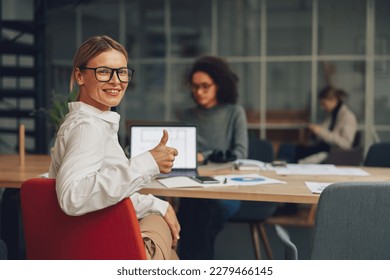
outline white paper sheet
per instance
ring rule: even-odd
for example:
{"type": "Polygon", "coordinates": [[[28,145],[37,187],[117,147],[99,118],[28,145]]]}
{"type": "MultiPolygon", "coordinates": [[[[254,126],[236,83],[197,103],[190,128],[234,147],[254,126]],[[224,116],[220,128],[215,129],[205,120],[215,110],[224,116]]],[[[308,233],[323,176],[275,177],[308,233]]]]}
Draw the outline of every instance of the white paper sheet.
{"type": "Polygon", "coordinates": [[[38,176],[41,178],[49,178],[49,173],[47,172],[45,173],[43,173],[38,176]]]}
{"type": "Polygon", "coordinates": [[[278,175],[327,175],[360,176],[367,176],[370,174],[360,168],[338,167],[334,165],[320,164],[288,164],[287,167],[277,168],[275,170],[278,175]]]}
{"type": "Polygon", "coordinates": [[[285,184],[286,182],[262,176],[258,174],[232,175],[224,175],[212,176],[216,179],[220,181],[220,183],[208,184],[203,184],[199,183],[188,177],[183,176],[179,176],[157,179],[159,183],[168,188],[191,187],[200,187],[204,188],[211,187],[216,187],[239,186],[244,186],[264,184],[285,184]]]}
{"type": "Polygon", "coordinates": [[[319,194],[328,186],[332,184],[333,183],[323,182],[305,182],[306,186],[309,188],[312,193],[319,194]]]}

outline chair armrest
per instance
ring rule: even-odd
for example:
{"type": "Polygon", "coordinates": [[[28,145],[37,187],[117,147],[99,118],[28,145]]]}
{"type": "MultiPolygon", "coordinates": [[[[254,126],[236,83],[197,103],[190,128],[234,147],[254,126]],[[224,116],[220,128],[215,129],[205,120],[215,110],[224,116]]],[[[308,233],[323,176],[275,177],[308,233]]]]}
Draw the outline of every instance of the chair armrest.
{"type": "Polygon", "coordinates": [[[291,240],[289,235],[286,229],[283,227],[279,225],[275,225],[275,228],[277,235],[280,239],[284,247],[285,251],[285,259],[288,260],[298,260],[298,251],[295,245],[291,240]]]}

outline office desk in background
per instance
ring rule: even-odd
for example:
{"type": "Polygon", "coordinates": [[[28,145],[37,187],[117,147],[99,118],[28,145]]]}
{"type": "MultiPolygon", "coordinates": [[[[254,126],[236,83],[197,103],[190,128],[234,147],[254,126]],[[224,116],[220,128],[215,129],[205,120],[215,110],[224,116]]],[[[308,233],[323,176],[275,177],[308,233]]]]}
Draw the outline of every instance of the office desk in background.
{"type": "MultiPolygon", "coordinates": [[[[233,199],[259,201],[288,202],[295,203],[317,204],[319,198],[319,194],[312,194],[305,184],[305,181],[322,182],[363,181],[390,181],[390,168],[363,167],[359,167],[368,172],[371,176],[311,175],[278,175],[273,171],[258,171],[260,175],[286,182],[286,184],[270,184],[250,186],[230,187],[186,188],[166,188],[155,181],[143,188],[140,192],[145,194],[149,193],[160,196],[175,197],[185,197],[219,199],[233,199]]],[[[0,155],[0,187],[20,189],[22,182],[30,178],[39,177],[39,175],[48,172],[50,161],[50,155],[26,155],[26,161],[24,166],[20,166],[18,155],[0,155]]],[[[221,165],[213,164],[212,165],[200,166],[198,171],[202,175],[221,175],[255,173],[252,171],[239,171],[232,169],[230,164],[221,165]]]]}
{"type": "Polygon", "coordinates": [[[0,187],[5,188],[20,188],[21,184],[27,179],[37,177],[41,174],[48,172],[51,160],[49,155],[25,155],[25,162],[22,166],[19,162],[19,156],[16,154],[2,154],[0,157],[0,187]]]}
{"type": "MultiPolygon", "coordinates": [[[[224,187],[190,188],[167,188],[155,181],[139,191],[145,194],[150,193],[154,195],[170,197],[187,197],[217,199],[230,199],[259,201],[282,202],[310,204],[318,204],[319,195],[311,192],[304,183],[308,181],[317,182],[325,182],[360,181],[390,181],[390,168],[359,167],[363,170],[368,172],[370,176],[334,175],[279,175],[272,171],[259,171],[258,173],[263,176],[286,182],[286,184],[266,184],[250,186],[242,186],[236,187],[228,186],[224,187]]],[[[250,171],[239,171],[232,169],[229,165],[225,168],[221,168],[216,165],[211,166],[202,166],[198,168],[201,175],[211,175],[248,174],[256,172],[250,171]]]]}
{"type": "Polygon", "coordinates": [[[278,151],[279,145],[289,139],[290,142],[295,143],[304,143],[308,141],[308,136],[306,127],[310,120],[310,113],[308,109],[300,110],[286,110],[266,110],[263,114],[257,110],[246,110],[247,116],[249,134],[253,137],[265,137],[264,132],[266,135],[267,140],[271,141],[274,147],[274,151],[278,151]]]}

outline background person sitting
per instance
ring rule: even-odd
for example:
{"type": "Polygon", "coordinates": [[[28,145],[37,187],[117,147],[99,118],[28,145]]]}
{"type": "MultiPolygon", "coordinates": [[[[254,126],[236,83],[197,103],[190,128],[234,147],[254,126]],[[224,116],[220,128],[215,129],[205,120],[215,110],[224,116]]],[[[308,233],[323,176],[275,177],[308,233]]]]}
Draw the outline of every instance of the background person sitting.
{"type": "Polygon", "coordinates": [[[319,96],[319,101],[321,108],[325,111],[326,115],[322,123],[320,124],[309,124],[308,129],[313,137],[313,142],[307,145],[298,144],[300,145],[282,144],[279,150],[278,158],[292,163],[301,162],[319,163],[324,160],[332,147],[336,147],[343,150],[348,150],[352,148],[356,133],[357,133],[357,120],[355,115],[344,102],[347,95],[343,90],[328,86],[320,91],[319,96]]]}

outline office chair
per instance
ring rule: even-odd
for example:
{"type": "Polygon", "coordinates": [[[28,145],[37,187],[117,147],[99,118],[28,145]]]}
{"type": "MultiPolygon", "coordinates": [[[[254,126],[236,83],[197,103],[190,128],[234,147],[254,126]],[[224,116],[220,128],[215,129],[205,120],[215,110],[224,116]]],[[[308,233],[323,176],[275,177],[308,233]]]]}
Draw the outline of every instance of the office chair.
{"type": "Polygon", "coordinates": [[[368,151],[363,164],[364,166],[377,167],[390,167],[390,142],[381,142],[371,145],[368,151]]]}
{"type": "Polygon", "coordinates": [[[351,166],[360,166],[363,160],[363,147],[361,144],[361,135],[360,131],[357,131],[355,135],[351,150],[344,150],[337,147],[332,147],[327,157],[324,161],[323,163],[326,164],[344,165],[351,166]]]}
{"type": "Polygon", "coordinates": [[[250,138],[248,141],[248,158],[250,159],[254,159],[259,160],[265,162],[272,162],[274,159],[274,152],[272,144],[271,141],[254,138],[250,138]]]}
{"type": "MultiPolygon", "coordinates": [[[[229,222],[240,223],[248,223],[250,228],[255,257],[257,259],[261,259],[260,241],[259,236],[261,237],[268,258],[272,260],[272,251],[268,240],[266,231],[263,222],[275,212],[277,208],[278,203],[267,202],[245,201],[241,201],[240,209],[233,217],[229,219],[229,222]]],[[[266,162],[272,162],[274,158],[273,146],[270,141],[250,138],[248,145],[248,158],[259,160],[266,162]]]]}
{"type": "Polygon", "coordinates": [[[291,240],[287,230],[282,226],[277,224],[276,223],[275,228],[276,232],[283,244],[284,248],[286,248],[284,253],[286,261],[287,260],[298,260],[298,252],[297,248],[293,242],[291,240]]]}
{"type": "MultiPolygon", "coordinates": [[[[320,196],[311,243],[311,259],[332,260],[355,260],[362,259],[367,260],[386,259],[390,259],[390,239],[387,237],[390,236],[390,182],[344,182],[340,183],[335,183],[327,187],[320,196]]],[[[286,256],[293,256],[293,247],[289,246],[285,246],[286,256]]],[[[286,244],[286,236],[277,232],[279,237],[284,245],[286,244]]]]}
{"type": "Polygon", "coordinates": [[[139,225],[133,206],[129,198],[125,199],[113,206],[79,216],[69,216],[63,212],[58,203],[55,186],[55,179],[35,178],[23,182],[21,189],[21,206],[27,259],[33,259],[48,260],[52,259],[59,260],[99,259],[104,260],[115,259],[146,259],[146,255],[139,225]]]}

